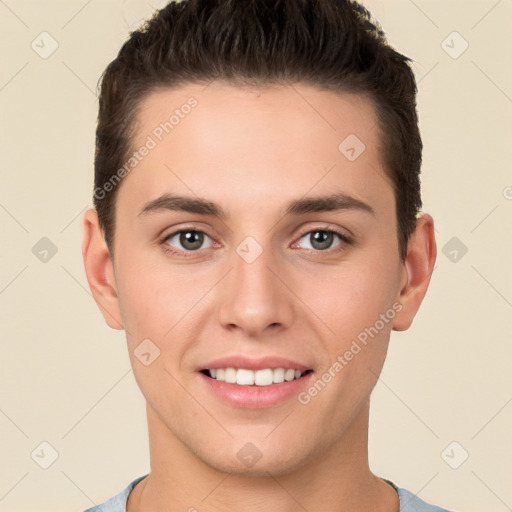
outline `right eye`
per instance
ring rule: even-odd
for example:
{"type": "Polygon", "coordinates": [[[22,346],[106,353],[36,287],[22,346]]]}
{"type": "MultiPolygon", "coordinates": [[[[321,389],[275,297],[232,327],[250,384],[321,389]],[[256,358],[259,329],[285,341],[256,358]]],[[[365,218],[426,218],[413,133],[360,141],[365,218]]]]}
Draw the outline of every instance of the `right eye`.
{"type": "MultiPolygon", "coordinates": [[[[211,240],[211,238],[202,231],[190,229],[185,229],[176,231],[166,236],[162,241],[164,249],[176,254],[180,254],[187,255],[184,253],[196,252],[200,249],[204,242],[206,237],[211,240]],[[178,244],[182,247],[177,247],[173,244],[178,244]]],[[[209,246],[207,247],[212,247],[212,242],[209,246]]]]}

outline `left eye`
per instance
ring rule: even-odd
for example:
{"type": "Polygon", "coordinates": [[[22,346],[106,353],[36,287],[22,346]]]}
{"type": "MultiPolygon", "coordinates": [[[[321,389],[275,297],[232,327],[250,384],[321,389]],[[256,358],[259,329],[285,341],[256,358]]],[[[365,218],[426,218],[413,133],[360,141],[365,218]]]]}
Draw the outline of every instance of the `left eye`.
{"type": "MultiPolygon", "coordinates": [[[[211,240],[206,234],[200,231],[190,230],[185,231],[179,231],[168,236],[164,241],[176,249],[181,250],[181,248],[173,246],[171,243],[172,240],[178,237],[178,243],[187,251],[194,251],[200,249],[203,244],[206,237],[211,240]]],[[[211,244],[207,247],[209,247],[213,244],[211,244]]]]}
{"type": "Polygon", "coordinates": [[[330,230],[315,230],[309,232],[302,236],[300,240],[307,239],[310,243],[310,247],[303,247],[309,249],[318,250],[322,251],[330,248],[332,244],[335,237],[337,237],[343,242],[347,241],[345,237],[338,233],[334,231],[330,230]]]}

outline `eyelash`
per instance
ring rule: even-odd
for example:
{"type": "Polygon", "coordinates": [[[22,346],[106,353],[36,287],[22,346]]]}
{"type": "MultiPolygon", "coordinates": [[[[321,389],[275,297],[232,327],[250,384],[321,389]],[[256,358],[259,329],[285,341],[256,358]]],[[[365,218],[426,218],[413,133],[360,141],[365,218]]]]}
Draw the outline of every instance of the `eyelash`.
{"type": "MultiPolygon", "coordinates": [[[[332,233],[336,235],[340,238],[342,243],[338,246],[332,249],[323,250],[309,249],[303,249],[309,253],[323,253],[336,254],[345,250],[347,245],[351,245],[353,242],[349,236],[329,227],[321,227],[319,228],[311,229],[302,231],[299,235],[298,241],[299,240],[308,234],[317,232],[332,233]]],[[[183,228],[166,235],[160,239],[160,243],[165,251],[174,255],[178,255],[184,257],[192,257],[202,250],[188,251],[183,251],[175,249],[168,244],[166,242],[178,234],[190,232],[202,233],[210,238],[208,234],[201,230],[191,227],[187,228],[183,228]]]]}

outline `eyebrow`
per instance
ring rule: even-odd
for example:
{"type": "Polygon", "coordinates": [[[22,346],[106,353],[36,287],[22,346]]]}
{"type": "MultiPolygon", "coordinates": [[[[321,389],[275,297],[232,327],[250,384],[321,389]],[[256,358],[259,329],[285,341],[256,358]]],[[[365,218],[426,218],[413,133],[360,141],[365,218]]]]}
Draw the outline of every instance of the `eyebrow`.
{"type": "MultiPolygon", "coordinates": [[[[297,216],[312,213],[326,212],[348,210],[357,210],[369,213],[375,216],[375,211],[370,205],[354,197],[343,193],[330,194],[332,195],[308,197],[291,201],[287,206],[285,211],[285,215],[297,216]]],[[[202,198],[169,194],[165,194],[157,198],[146,203],[141,209],[138,215],[141,216],[149,213],[168,210],[173,211],[181,211],[223,219],[228,217],[226,211],[218,204],[202,198]]]]}

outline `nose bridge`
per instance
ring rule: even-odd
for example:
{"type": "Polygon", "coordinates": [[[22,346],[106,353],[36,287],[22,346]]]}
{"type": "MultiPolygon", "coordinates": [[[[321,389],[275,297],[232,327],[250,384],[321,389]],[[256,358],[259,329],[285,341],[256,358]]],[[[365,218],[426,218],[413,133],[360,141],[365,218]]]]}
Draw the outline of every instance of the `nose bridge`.
{"type": "Polygon", "coordinates": [[[252,335],[256,335],[272,324],[280,324],[284,325],[290,323],[292,310],[289,296],[286,292],[286,288],[276,276],[279,263],[269,244],[265,246],[261,244],[253,237],[249,236],[237,246],[232,256],[232,262],[233,269],[229,274],[227,283],[223,285],[219,313],[219,319],[224,326],[235,325],[252,335]]]}

